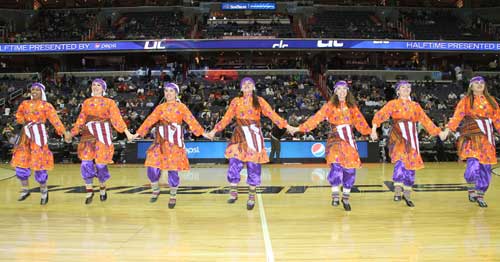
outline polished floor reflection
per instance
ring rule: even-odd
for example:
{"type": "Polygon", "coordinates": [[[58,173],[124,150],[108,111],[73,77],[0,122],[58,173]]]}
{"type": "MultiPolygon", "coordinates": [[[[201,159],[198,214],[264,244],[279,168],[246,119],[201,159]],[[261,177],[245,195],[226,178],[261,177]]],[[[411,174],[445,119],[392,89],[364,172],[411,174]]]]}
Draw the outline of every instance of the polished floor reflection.
{"type": "MultiPolygon", "coordinates": [[[[498,260],[500,256],[500,184],[496,175],[485,198],[489,208],[481,208],[468,201],[463,177],[464,163],[429,163],[424,170],[418,171],[413,196],[416,207],[410,208],[403,203],[392,201],[392,164],[366,164],[358,172],[356,184],[351,197],[352,212],[345,212],[342,207],[331,207],[330,202],[330,189],[326,179],[329,170],[326,165],[267,165],[263,167],[262,181],[255,210],[246,211],[246,188],[241,184],[239,201],[232,205],[226,204],[227,190],[225,177],[226,165],[195,165],[191,171],[182,173],[176,209],[168,209],[168,187],[162,176],[162,193],[157,203],[149,204],[150,190],[144,167],[136,165],[114,165],[110,167],[112,177],[108,184],[109,199],[101,203],[97,196],[91,205],[84,205],[85,194],[78,165],[59,165],[49,174],[50,200],[48,206],[40,206],[38,188],[33,178],[30,178],[31,196],[23,202],[18,202],[19,183],[5,164],[0,170],[0,261],[236,261],[325,261],[342,260],[346,261],[367,260],[393,261],[462,260],[498,260]]],[[[247,177],[244,170],[242,181],[247,177]]]]}

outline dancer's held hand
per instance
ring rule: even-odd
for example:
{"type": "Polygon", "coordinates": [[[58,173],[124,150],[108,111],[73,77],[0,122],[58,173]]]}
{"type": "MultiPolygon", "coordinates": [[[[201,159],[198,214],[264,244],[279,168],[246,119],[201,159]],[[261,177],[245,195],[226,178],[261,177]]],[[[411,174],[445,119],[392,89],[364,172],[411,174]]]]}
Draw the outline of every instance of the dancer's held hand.
{"type": "Polygon", "coordinates": [[[440,139],[443,141],[445,141],[447,138],[449,134],[450,131],[447,127],[445,130],[440,132],[439,135],[440,139]]]}
{"type": "Polygon", "coordinates": [[[70,132],[68,131],[67,130],[64,134],[64,141],[67,143],[71,143],[72,141],[72,137],[70,132]]]}
{"type": "Polygon", "coordinates": [[[209,133],[204,132],[204,133],[201,135],[207,139],[212,140],[213,140],[214,136],[209,133]]]}
{"type": "Polygon", "coordinates": [[[208,133],[204,133],[204,135],[203,136],[210,140],[213,140],[215,136],[216,132],[217,131],[213,130],[208,133]]]}
{"type": "Polygon", "coordinates": [[[139,134],[134,134],[132,135],[131,133],[131,137],[129,137],[127,136],[129,142],[133,142],[133,141],[138,139],[140,136],[139,134]]]}
{"type": "Polygon", "coordinates": [[[374,141],[376,141],[378,138],[377,132],[376,130],[372,130],[371,134],[370,135],[371,139],[374,141]]]}
{"type": "Polygon", "coordinates": [[[294,127],[289,125],[288,124],[286,128],[288,132],[292,135],[293,135],[297,132],[299,132],[299,128],[298,127],[294,127]]]}
{"type": "Polygon", "coordinates": [[[128,142],[132,142],[133,141],[139,137],[139,134],[134,134],[130,133],[130,132],[127,128],[125,131],[125,134],[127,137],[128,142]]]}

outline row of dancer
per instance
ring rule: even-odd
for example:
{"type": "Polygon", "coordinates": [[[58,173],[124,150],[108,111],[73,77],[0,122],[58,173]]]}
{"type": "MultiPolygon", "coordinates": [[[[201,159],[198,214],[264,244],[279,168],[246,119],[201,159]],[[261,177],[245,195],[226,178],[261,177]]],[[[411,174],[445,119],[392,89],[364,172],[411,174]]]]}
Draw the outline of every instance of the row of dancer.
{"type": "Polygon", "coordinates": [[[391,117],[394,123],[389,142],[391,160],[395,165],[393,177],[395,189],[394,201],[403,201],[412,208],[411,189],[415,180],[415,171],[424,167],[418,144],[417,123],[421,123],[431,135],[439,135],[443,140],[463,122],[458,149],[460,158],[467,161],[465,179],[469,184],[468,197],[471,202],[477,202],[482,208],[487,206],[483,198],[491,179],[491,165],[496,163],[493,128],[500,128],[499,106],[488,93],[482,76],[471,79],[467,94],[459,103],[446,129],[442,131],[434,125],[418,103],[411,101],[411,84],[406,81],[399,81],[395,87],[398,98],[388,102],[374,117],[371,129],[359,110],[346,82],[341,80],[335,84],[333,97],[313,116],[298,127],[293,127],[275,113],[264,99],[257,96],[253,79],[246,77],[240,82],[241,94],[232,100],[222,120],[209,132],[205,132],[185,105],[178,101],[179,87],[173,83],[166,83],[163,87],[166,102],[156,107],[134,135],[128,131],[113,100],[105,97],[106,84],[101,78],[92,82],[92,97],[84,101],[81,112],[71,132],[67,132],[55,113],[54,108],[36,93],[43,94],[44,88],[39,82],[32,85],[32,99],[22,102],[16,114],[17,122],[24,125],[20,144],[15,148],[12,162],[22,186],[20,200],[26,199],[29,195],[27,180],[31,168],[35,170],[35,178],[39,182],[42,195],[41,204],[46,204],[48,200],[48,191],[46,186],[47,170],[53,167],[53,159],[47,145],[38,143],[36,130],[42,130],[46,140],[44,123],[48,118],[60,135],[64,134],[68,143],[74,135],[82,134],[77,154],[82,161],[81,168],[87,191],[85,203],[91,204],[94,194],[92,179],[97,177],[100,183],[100,200],[104,202],[107,198],[105,183],[110,177],[107,165],[112,163],[113,147],[111,139],[111,126],[120,132],[125,132],[129,141],[144,136],[154,126],[155,139],[148,150],[145,164],[152,188],[151,202],[156,202],[160,194],[159,181],[162,170],[167,171],[170,190],[169,209],[176,206],[176,192],[180,181],[178,171],[189,170],[189,165],[182,138],[182,123],[186,122],[190,129],[195,135],[213,139],[216,133],[222,130],[235,119],[236,126],[224,156],[230,160],[227,175],[230,186],[228,203],[235,203],[238,198],[238,187],[241,171],[246,164],[248,173],[247,182],[249,186],[247,205],[248,210],[254,209],[256,189],[261,183],[261,165],[269,161],[264,145],[264,140],[260,126],[261,115],[268,117],[280,128],[285,128],[291,133],[312,131],[320,122],[327,120],[332,127],[327,141],[326,160],[331,169],[328,178],[332,188],[331,202],[334,207],[342,204],[346,211],[350,211],[350,191],[355,181],[356,171],[361,165],[353,133],[355,127],[362,135],[370,135],[372,139],[377,140],[376,128],[391,117]]]}

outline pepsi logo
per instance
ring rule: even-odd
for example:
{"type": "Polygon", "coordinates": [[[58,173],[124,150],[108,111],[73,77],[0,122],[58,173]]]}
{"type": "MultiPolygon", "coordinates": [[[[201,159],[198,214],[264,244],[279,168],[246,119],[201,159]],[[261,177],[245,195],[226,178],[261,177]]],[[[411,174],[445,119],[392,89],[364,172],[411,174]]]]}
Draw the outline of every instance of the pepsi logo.
{"type": "Polygon", "coordinates": [[[194,147],[186,147],[185,149],[188,155],[190,154],[199,153],[200,153],[200,150],[198,146],[194,147]]]}
{"type": "Polygon", "coordinates": [[[323,157],[325,154],[325,146],[322,144],[320,143],[316,143],[311,146],[311,153],[316,157],[323,157]]]}

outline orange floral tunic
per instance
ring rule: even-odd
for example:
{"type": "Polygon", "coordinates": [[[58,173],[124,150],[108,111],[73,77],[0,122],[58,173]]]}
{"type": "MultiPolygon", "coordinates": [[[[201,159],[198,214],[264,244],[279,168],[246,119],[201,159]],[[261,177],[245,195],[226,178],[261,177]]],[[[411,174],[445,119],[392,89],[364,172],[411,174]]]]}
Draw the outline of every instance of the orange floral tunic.
{"type": "MultiPolygon", "coordinates": [[[[217,132],[221,131],[231,122],[233,118],[247,120],[260,121],[261,114],[267,117],[280,128],[284,128],[288,125],[287,121],[283,119],[277,114],[273,110],[269,104],[262,97],[258,97],[259,103],[262,109],[258,110],[253,108],[252,103],[253,99],[252,96],[245,96],[241,97],[237,97],[232,100],[226,113],[219,123],[217,123],[213,129],[217,132]]],[[[236,158],[244,162],[265,163],[269,162],[269,158],[264,147],[260,152],[248,148],[247,150],[241,150],[242,146],[238,144],[231,144],[226,148],[225,155],[226,159],[236,158]]]]}
{"type": "MultiPolygon", "coordinates": [[[[23,129],[22,132],[19,144],[15,147],[11,163],[12,167],[30,168],[36,171],[41,170],[52,170],[54,166],[53,155],[46,143],[42,148],[35,143],[25,137],[23,129]]],[[[57,112],[51,104],[42,100],[25,100],[20,104],[16,113],[16,121],[20,124],[26,124],[31,122],[36,123],[45,123],[47,119],[48,119],[55,129],[58,135],[63,135],[65,132],[65,128],[57,115],[57,112]]]]}
{"type": "MultiPolygon", "coordinates": [[[[487,118],[491,119],[495,129],[500,130],[500,115],[498,107],[496,111],[482,94],[481,96],[475,96],[473,108],[470,108],[469,96],[462,98],[457,105],[453,116],[448,123],[448,127],[453,131],[457,130],[458,126],[465,116],[469,116],[473,118],[487,118]]],[[[468,158],[477,158],[481,164],[496,164],[497,162],[495,146],[489,142],[486,136],[480,136],[478,140],[468,140],[464,142],[463,149],[459,151],[459,155],[460,159],[465,160],[468,158]]]]}
{"type": "MultiPolygon", "coordinates": [[[[176,102],[168,102],[157,106],[153,112],[149,115],[137,131],[140,136],[144,137],[152,126],[159,122],[168,123],[175,123],[180,125],[184,122],[186,122],[193,133],[197,136],[202,135],[204,131],[203,127],[198,122],[184,103],[176,102]]],[[[185,148],[170,143],[165,138],[159,143],[153,143],[152,145],[147,151],[145,166],[153,167],[165,170],[189,170],[189,164],[185,148]]]]}
{"type": "MultiPolygon", "coordinates": [[[[348,107],[345,102],[340,102],[340,107],[336,107],[333,103],[328,102],[315,114],[297,128],[302,132],[309,132],[316,128],[319,123],[326,120],[331,124],[335,126],[345,125],[346,124],[355,127],[362,135],[370,135],[371,130],[362,114],[357,107],[348,107]]],[[[326,160],[328,164],[338,163],[345,168],[361,168],[361,163],[357,149],[351,146],[348,141],[341,140],[337,147],[331,144],[326,146],[329,150],[326,154],[326,160]]],[[[331,130],[333,131],[338,132],[335,130],[331,130]]]]}
{"type": "MultiPolygon", "coordinates": [[[[114,128],[120,133],[124,132],[127,127],[121,116],[119,109],[114,100],[101,96],[99,97],[92,97],[85,100],[82,106],[82,109],[74,126],[71,131],[71,135],[75,136],[81,133],[84,129],[88,129],[85,125],[89,118],[97,118],[109,121],[114,128]]],[[[96,140],[94,141],[81,141],[78,146],[78,157],[82,160],[95,160],[95,164],[108,164],[113,163],[114,145],[107,145],[96,140]]]]}
{"type": "MultiPolygon", "coordinates": [[[[375,114],[372,123],[378,127],[385,121],[392,117],[393,120],[398,121],[402,120],[415,122],[420,122],[428,132],[430,134],[434,136],[439,134],[440,130],[425,113],[419,104],[410,100],[400,99],[395,99],[390,101],[375,114]]],[[[417,150],[410,148],[408,153],[403,140],[394,145],[394,148],[391,153],[391,162],[395,163],[398,161],[402,161],[406,169],[411,170],[418,170],[424,168],[424,165],[421,157],[417,150]]]]}

